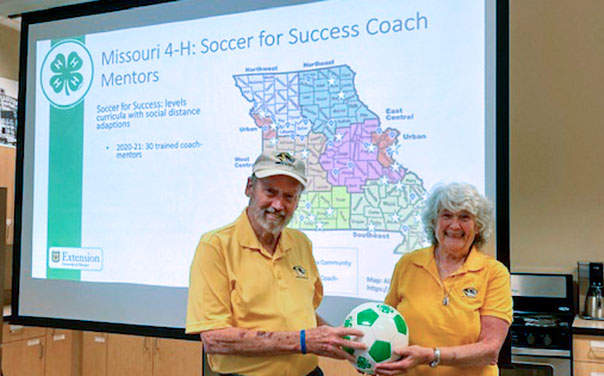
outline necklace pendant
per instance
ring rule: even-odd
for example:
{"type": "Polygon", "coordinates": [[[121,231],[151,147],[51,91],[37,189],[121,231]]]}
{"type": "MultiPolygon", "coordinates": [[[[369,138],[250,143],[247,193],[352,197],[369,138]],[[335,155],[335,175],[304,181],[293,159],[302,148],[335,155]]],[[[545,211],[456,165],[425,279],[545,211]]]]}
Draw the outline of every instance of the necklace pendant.
{"type": "Polygon", "coordinates": [[[442,301],[443,306],[448,306],[449,302],[449,300],[448,296],[445,296],[442,301]]]}

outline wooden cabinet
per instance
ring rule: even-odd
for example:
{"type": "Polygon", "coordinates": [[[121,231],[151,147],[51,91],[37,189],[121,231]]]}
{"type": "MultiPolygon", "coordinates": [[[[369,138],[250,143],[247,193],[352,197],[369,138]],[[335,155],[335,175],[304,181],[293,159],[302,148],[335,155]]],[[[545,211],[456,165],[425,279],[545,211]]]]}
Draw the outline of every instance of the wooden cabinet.
{"type": "Polygon", "coordinates": [[[40,376],[44,376],[45,365],[46,339],[46,328],[27,327],[4,324],[3,329],[2,358],[2,368],[4,375],[40,376]]]}
{"type": "Polygon", "coordinates": [[[580,335],[574,335],[573,341],[574,371],[574,376],[591,376],[604,374],[604,336],[580,335]]]}
{"type": "Polygon", "coordinates": [[[154,343],[153,372],[153,376],[198,376],[202,375],[202,347],[200,342],[196,341],[175,340],[155,338],[154,343]]]}
{"type": "Polygon", "coordinates": [[[604,364],[599,363],[595,363],[581,362],[575,361],[573,365],[574,365],[574,375],[579,376],[599,376],[604,375],[604,364]]]}
{"type": "Polygon", "coordinates": [[[126,335],[110,334],[102,335],[98,333],[84,333],[82,362],[83,376],[108,376],[117,375],[140,376],[202,376],[202,355],[200,342],[126,335]]]}
{"type": "Polygon", "coordinates": [[[58,329],[16,326],[5,324],[3,328],[3,344],[2,369],[5,376],[190,376],[202,376],[202,348],[200,342],[126,335],[74,331],[58,329]]]}
{"type": "Polygon", "coordinates": [[[47,329],[46,340],[45,369],[45,376],[81,376],[82,340],[82,333],[78,331],[74,331],[61,329],[52,329],[47,329]]]}
{"type": "Polygon", "coordinates": [[[37,337],[35,338],[25,339],[2,344],[2,366],[3,374],[7,376],[11,375],[28,376],[44,376],[45,346],[46,337],[37,337]]]}
{"type": "Polygon", "coordinates": [[[152,339],[140,336],[108,334],[107,339],[107,375],[151,376],[153,375],[152,360],[152,339]]]}
{"type": "Polygon", "coordinates": [[[46,328],[34,327],[26,327],[19,325],[15,325],[3,324],[3,335],[2,339],[3,343],[10,342],[36,337],[41,337],[46,335],[46,328]]]}
{"type": "Polygon", "coordinates": [[[3,328],[2,361],[2,368],[4,375],[10,375],[69,376],[81,376],[81,333],[68,330],[50,329],[35,327],[27,327],[5,324],[3,328]]]}
{"type": "Polygon", "coordinates": [[[105,333],[83,332],[82,357],[82,374],[85,376],[107,376],[107,339],[108,335],[105,333]]]}

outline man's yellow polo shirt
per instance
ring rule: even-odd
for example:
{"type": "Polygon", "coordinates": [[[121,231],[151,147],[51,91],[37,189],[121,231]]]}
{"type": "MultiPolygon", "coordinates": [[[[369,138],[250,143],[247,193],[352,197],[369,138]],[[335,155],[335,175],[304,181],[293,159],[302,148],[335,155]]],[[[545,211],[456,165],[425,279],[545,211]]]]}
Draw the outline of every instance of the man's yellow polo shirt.
{"type": "MultiPolygon", "coordinates": [[[[503,264],[473,248],[461,268],[446,278],[442,285],[434,258],[434,246],[404,255],[397,264],[394,271],[389,292],[385,300],[387,304],[397,308],[406,320],[409,330],[409,344],[427,347],[448,347],[469,344],[477,342],[481,330],[480,317],[484,315],[493,316],[512,323],[512,302],[509,272],[503,264]],[[446,293],[449,298],[448,306],[443,306],[443,300],[446,293]]],[[[496,365],[483,367],[461,368],[440,365],[434,369],[424,364],[410,371],[407,375],[470,376],[498,376],[498,369],[496,365]]]]}
{"type": "MultiPolygon", "coordinates": [[[[323,289],[313,255],[311,242],[304,234],[296,230],[283,229],[275,252],[272,256],[262,247],[251,227],[245,210],[234,223],[203,235],[197,248],[191,268],[186,325],[186,333],[197,333],[209,330],[231,327],[263,331],[295,331],[316,327],[315,309],[319,306],[323,296],[323,289]]],[[[318,365],[317,357],[310,354],[289,354],[283,355],[257,357],[230,355],[207,355],[211,369],[219,373],[234,373],[248,376],[263,375],[306,375],[318,365]]]]}

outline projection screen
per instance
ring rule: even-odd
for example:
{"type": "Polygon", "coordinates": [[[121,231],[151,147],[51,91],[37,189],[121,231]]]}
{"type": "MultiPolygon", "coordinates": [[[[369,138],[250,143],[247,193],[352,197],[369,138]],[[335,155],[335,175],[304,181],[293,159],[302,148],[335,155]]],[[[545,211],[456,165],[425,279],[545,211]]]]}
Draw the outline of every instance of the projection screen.
{"type": "Polygon", "coordinates": [[[310,181],[289,227],[302,230],[311,238],[326,297],[318,311],[331,323],[338,326],[349,309],[363,301],[384,299],[395,262],[404,254],[428,244],[420,218],[427,192],[439,182],[469,181],[497,203],[497,254],[500,259],[508,258],[506,245],[507,200],[507,174],[501,171],[507,149],[506,101],[497,109],[498,90],[507,94],[507,83],[497,84],[497,11],[496,1],[399,0],[249,1],[177,1],[133,7],[125,2],[102,2],[25,15],[22,42],[15,273],[12,321],[44,325],[175,335],[184,327],[189,268],[200,235],[234,221],[248,203],[243,191],[255,157],[266,149],[287,150],[305,161],[310,181]]]}

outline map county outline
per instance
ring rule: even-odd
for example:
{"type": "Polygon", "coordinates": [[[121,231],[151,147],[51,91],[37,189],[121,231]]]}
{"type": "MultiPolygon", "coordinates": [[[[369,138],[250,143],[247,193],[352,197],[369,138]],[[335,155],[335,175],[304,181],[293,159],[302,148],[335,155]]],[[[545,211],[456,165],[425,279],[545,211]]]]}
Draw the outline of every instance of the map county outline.
{"type": "Polygon", "coordinates": [[[392,128],[383,129],[378,115],[373,112],[360,100],[354,81],[356,73],[346,64],[320,68],[283,72],[239,74],[233,76],[236,86],[246,100],[252,104],[249,114],[262,134],[262,150],[287,150],[305,162],[309,182],[299,201],[299,206],[289,226],[293,228],[308,231],[353,231],[353,237],[382,239],[389,238],[389,233],[399,233],[403,238],[393,252],[404,253],[426,246],[426,238],[420,216],[425,203],[426,191],[422,179],[396,160],[399,150],[399,130],[392,128]]]}

